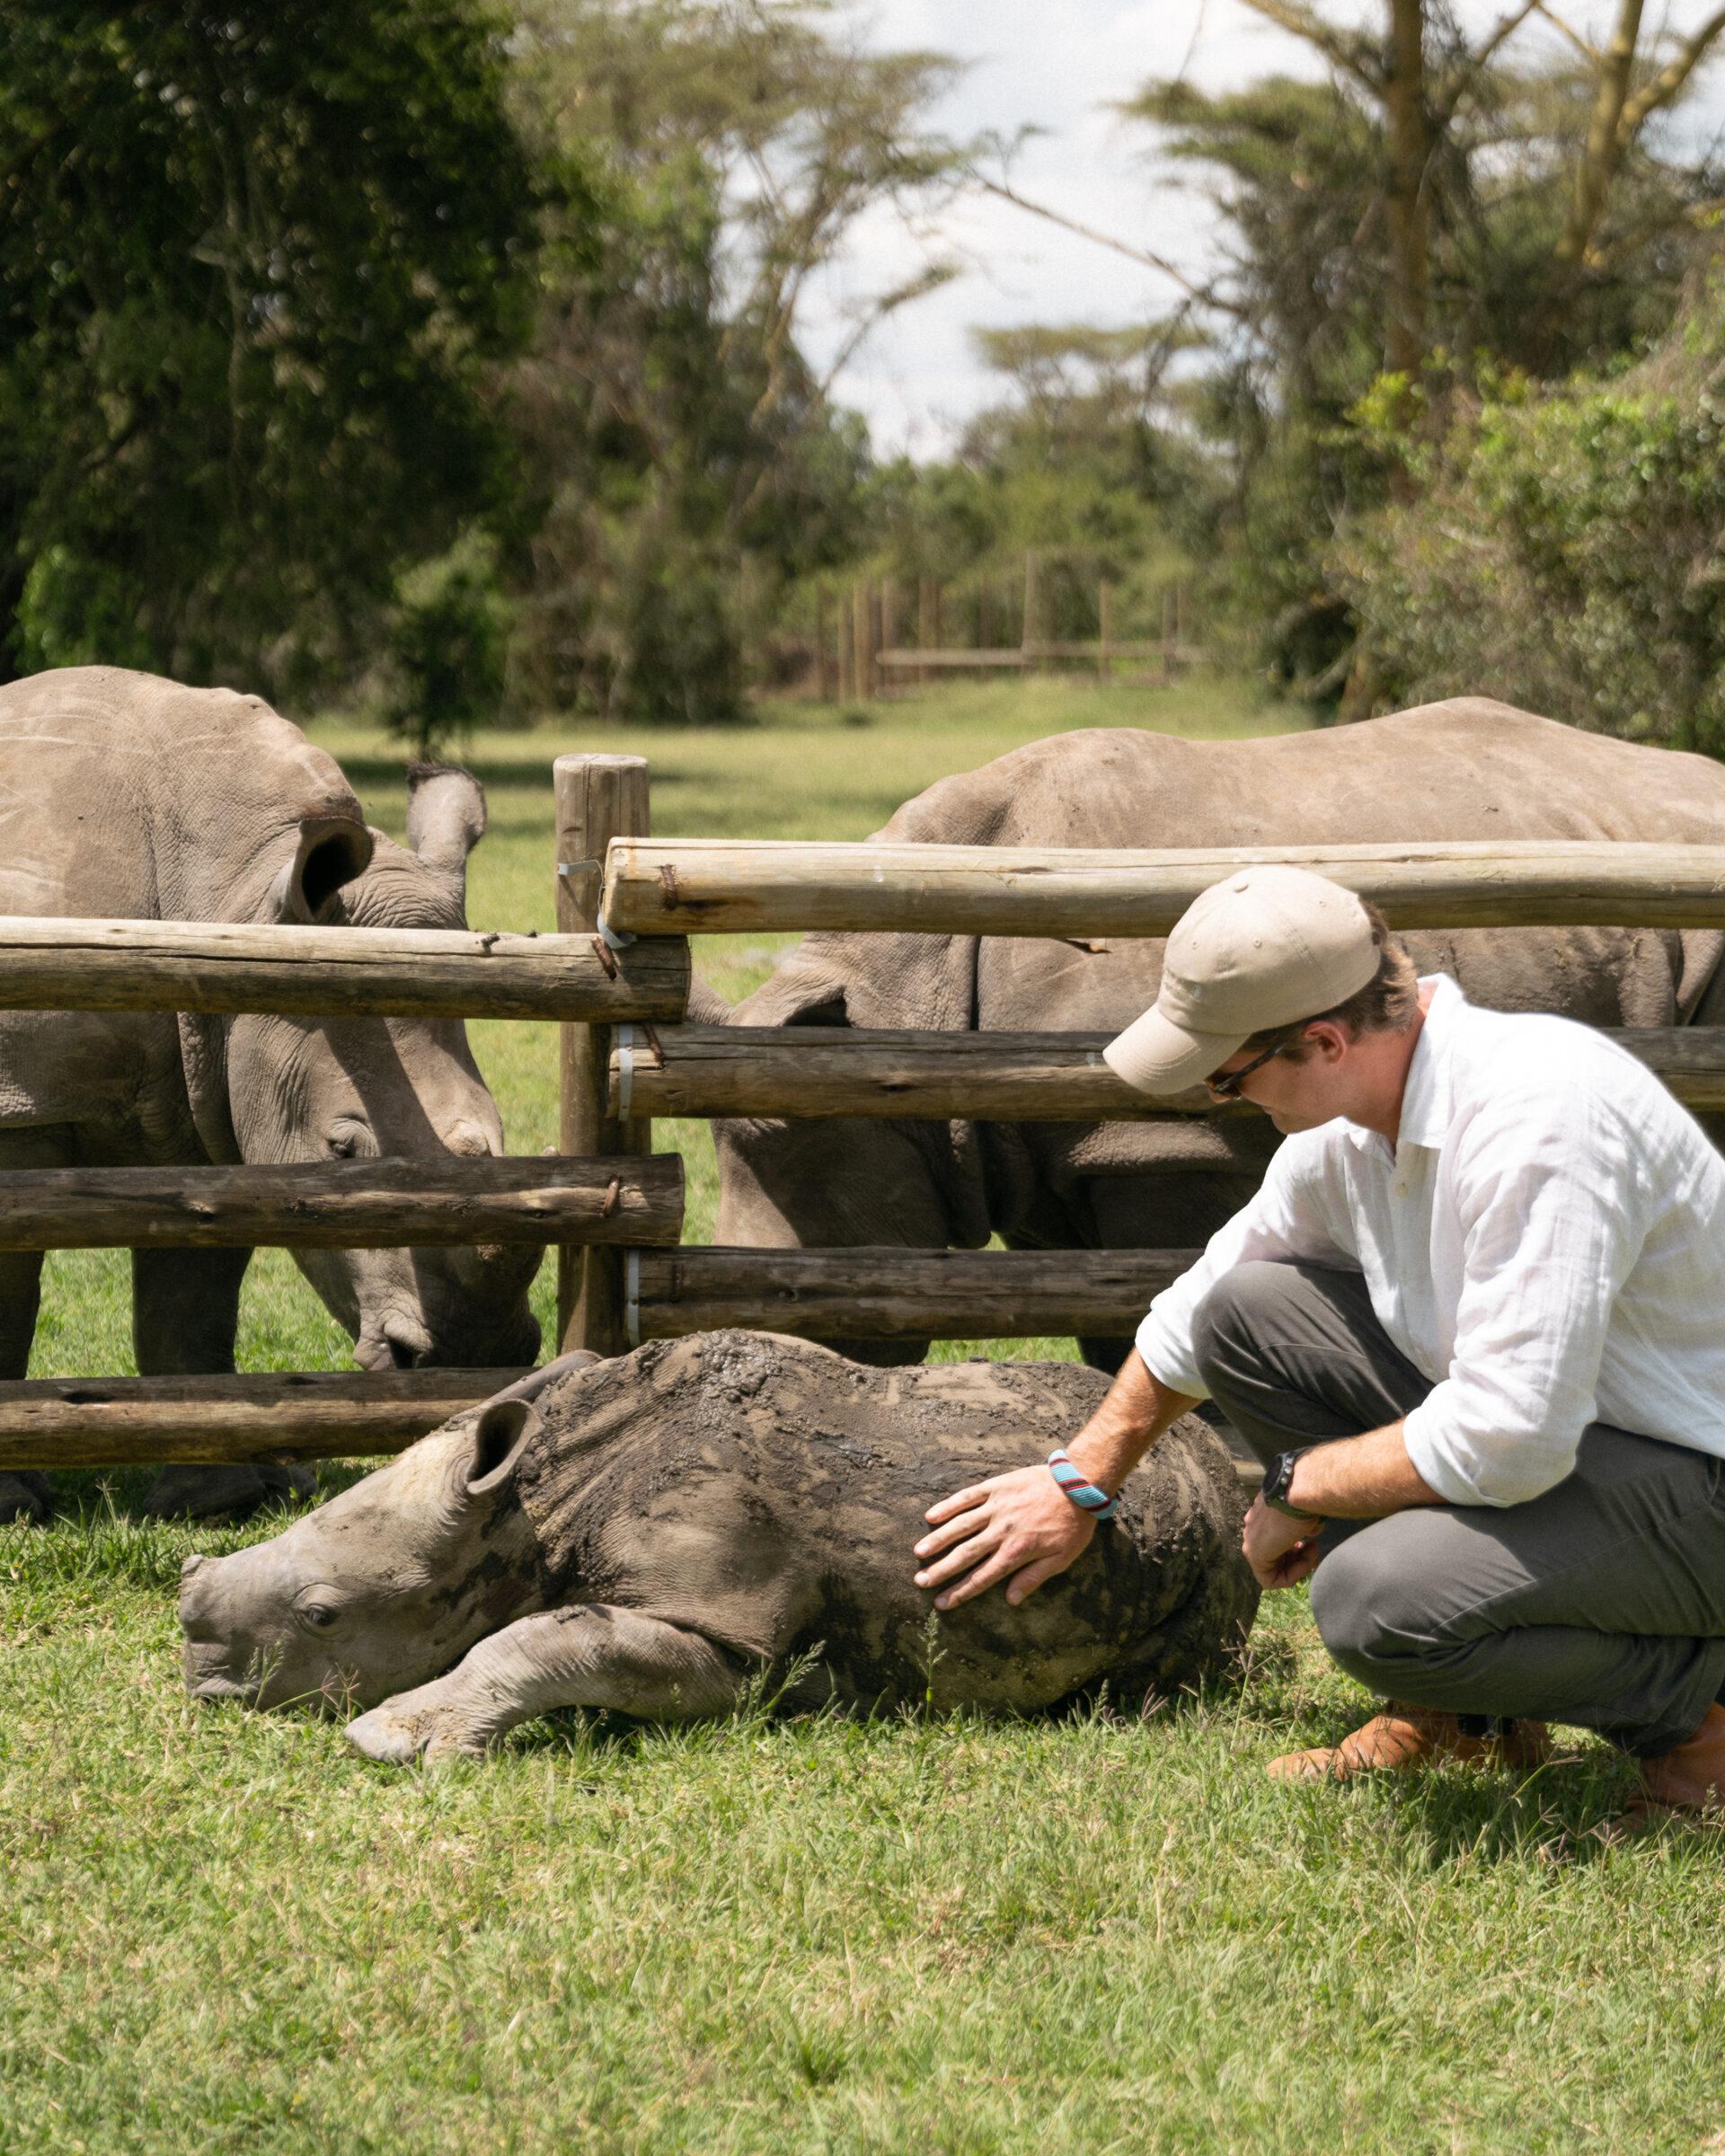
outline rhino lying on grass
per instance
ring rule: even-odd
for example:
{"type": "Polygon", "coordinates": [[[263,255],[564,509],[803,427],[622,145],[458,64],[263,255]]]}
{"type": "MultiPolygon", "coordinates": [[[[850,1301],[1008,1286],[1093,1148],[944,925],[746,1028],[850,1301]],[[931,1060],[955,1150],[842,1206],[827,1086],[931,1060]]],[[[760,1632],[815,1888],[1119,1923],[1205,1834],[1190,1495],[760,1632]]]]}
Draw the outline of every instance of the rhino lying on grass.
{"type": "Polygon", "coordinates": [[[615,1361],[565,1357],[465,1413],[270,1542],[222,1558],[190,1557],[180,1595],[187,1683],[194,1697],[365,1711],[347,1730],[360,1753],[388,1763],[473,1752],[536,1713],[579,1705],[669,1720],[725,1711],[755,1674],[815,1656],[790,1703],[886,1708],[914,1700],[1010,1711],[1043,1710],[1102,1685],[1127,1705],[1199,1682],[1224,1666],[1253,1617],[1257,1593],[1238,1553],[1241,1497],[1226,1450],[1190,1417],[1166,1436],[1078,1563],[1014,1610],[995,1592],[947,1614],[931,1643],[931,1595],[914,1587],[912,1551],[926,1506],[962,1483],[1015,1464],[1074,1434],[1105,1392],[1106,1379],[1081,1365],[976,1364],[887,1370],[859,1366],[817,1345],[781,1336],[730,1330],[645,1348],[615,1361]]]}

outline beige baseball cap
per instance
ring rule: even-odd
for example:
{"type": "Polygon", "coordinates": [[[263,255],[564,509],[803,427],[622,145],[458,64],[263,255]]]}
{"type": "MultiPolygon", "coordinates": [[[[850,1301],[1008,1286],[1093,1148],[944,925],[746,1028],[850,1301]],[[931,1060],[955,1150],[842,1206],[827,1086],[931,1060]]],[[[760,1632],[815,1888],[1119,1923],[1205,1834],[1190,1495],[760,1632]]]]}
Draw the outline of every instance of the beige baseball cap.
{"type": "Polygon", "coordinates": [[[1105,1061],[1128,1085],[1149,1094],[1172,1094],[1184,1091],[1216,1071],[1253,1035],[1331,1009],[1364,987],[1377,971],[1379,956],[1367,913],[1357,895],[1326,878],[1296,867],[1267,863],[1242,870],[1204,890],[1182,915],[1169,937],[1157,1003],[1103,1050],[1105,1061]]]}

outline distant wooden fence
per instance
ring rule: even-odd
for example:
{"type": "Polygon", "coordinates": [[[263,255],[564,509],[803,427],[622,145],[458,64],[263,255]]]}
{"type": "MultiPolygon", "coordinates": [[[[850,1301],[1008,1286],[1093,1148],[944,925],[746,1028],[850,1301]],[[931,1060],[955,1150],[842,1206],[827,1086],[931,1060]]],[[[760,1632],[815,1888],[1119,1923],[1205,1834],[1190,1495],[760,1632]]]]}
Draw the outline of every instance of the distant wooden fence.
{"type": "MultiPolygon", "coordinates": [[[[561,756],[555,763],[558,933],[543,937],[111,922],[0,921],[0,1006],[547,1017],[560,1021],[560,1153],[544,1160],[348,1162],[287,1167],[28,1171],[5,1177],[0,1249],[555,1241],[559,1250],[558,1346],[615,1355],[641,1341],[726,1325],[878,1339],[1130,1334],[1151,1299],[1193,1260],[1193,1251],[712,1249],[682,1245],[683,1162],[651,1150],[655,1117],[898,1118],[1058,1120],[1187,1118],[1194,1146],[1226,1162],[1238,1115],[1194,1093],[1153,1103],[1122,1085],[1101,1059],[1107,1035],[712,1028],[686,1022],[691,934],[811,930],[995,935],[1159,937],[1207,885],[1247,861],[1293,859],[1371,897],[1402,927],[1572,924],[1677,927],[1725,924],[1725,848],[1557,842],[1148,852],[651,839],[647,764],[640,757],[561,756]]],[[[393,1372],[0,1383],[0,1467],[151,1460],[303,1458],[396,1449],[518,1374],[516,1371],[393,1372]]],[[[1725,1029],[1659,1029],[1616,1033],[1691,1108],[1725,1111],[1725,1029]]]]}
{"type": "Polygon", "coordinates": [[[1077,664],[1109,680],[1119,664],[1154,665],[1163,685],[1171,685],[1183,668],[1206,662],[1208,653],[1191,640],[1189,588],[1172,584],[1162,594],[1162,630],[1158,637],[1120,640],[1114,633],[1116,588],[1104,579],[1097,587],[1098,637],[1083,641],[1051,640],[1045,632],[1046,611],[1039,558],[1031,552],[1025,560],[1020,641],[1011,644],[995,641],[988,632],[1009,611],[990,600],[986,588],[977,597],[977,641],[963,646],[944,641],[942,631],[951,615],[946,590],[937,580],[923,579],[917,592],[915,645],[900,641],[910,617],[904,592],[890,580],[857,580],[836,597],[824,588],[817,596],[812,671],[814,693],[821,701],[867,701],[952,673],[1037,671],[1077,664]]]}

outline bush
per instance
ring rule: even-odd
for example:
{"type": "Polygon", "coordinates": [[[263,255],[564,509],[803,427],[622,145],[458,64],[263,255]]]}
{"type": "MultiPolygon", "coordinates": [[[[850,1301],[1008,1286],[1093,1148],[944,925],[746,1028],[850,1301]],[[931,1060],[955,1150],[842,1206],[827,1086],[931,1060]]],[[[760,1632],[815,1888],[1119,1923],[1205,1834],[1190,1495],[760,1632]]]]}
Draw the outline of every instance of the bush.
{"type": "Polygon", "coordinates": [[[494,551],[489,542],[471,534],[448,554],[416,570],[406,579],[389,626],[389,670],[391,685],[383,713],[391,730],[409,738],[421,755],[430,755],[451,737],[495,721],[504,702],[509,612],[498,591],[494,551]]]}
{"type": "Polygon", "coordinates": [[[1420,497],[1356,523],[1338,546],[1334,565],[1388,699],[1401,705],[1457,694],[1485,694],[1600,731],[1725,755],[1725,287],[1715,281],[1653,358],[1613,381],[1579,379],[1553,390],[1506,380],[1457,417],[1436,451],[1413,454],[1420,497]]]}

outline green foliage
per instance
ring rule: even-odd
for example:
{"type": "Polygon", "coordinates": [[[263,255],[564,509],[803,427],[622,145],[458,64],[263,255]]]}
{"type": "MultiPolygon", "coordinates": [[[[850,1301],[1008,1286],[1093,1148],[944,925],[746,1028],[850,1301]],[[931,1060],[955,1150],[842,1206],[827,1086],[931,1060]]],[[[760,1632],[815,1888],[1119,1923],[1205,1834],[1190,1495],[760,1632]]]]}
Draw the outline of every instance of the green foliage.
{"type": "Polygon", "coordinates": [[[1641,367],[1607,381],[1584,378],[1547,389],[1508,376],[1459,412],[1439,445],[1413,452],[1417,492],[1355,526],[1337,550],[1335,567],[1383,675],[1384,696],[1402,702],[1460,693],[1484,693],[1583,725],[1672,746],[1725,752],[1725,290],[1714,281],[1663,349],[1641,367]]]}
{"type": "Polygon", "coordinates": [[[529,333],[537,199],[555,182],[572,207],[584,197],[567,166],[536,173],[504,108],[506,22],[481,0],[236,0],[229,6],[97,7],[49,0],[0,13],[0,617],[13,616],[12,657],[24,666],[98,657],[148,664],[193,681],[237,676],[267,688],[341,677],[365,655],[403,570],[447,549],[465,522],[508,502],[508,445],[482,394],[487,370],[529,333]]]}
{"type": "MultiPolygon", "coordinates": [[[[1638,137],[1622,158],[1595,243],[1579,261],[1562,260],[1560,249],[1594,96],[1592,67],[1569,62],[1521,70],[1501,59],[1470,74],[1462,34],[1446,10],[1427,10],[1428,99],[1444,99],[1461,84],[1454,116],[1438,135],[1420,181],[1429,249],[1424,331],[1429,371],[1420,383],[1385,375],[1385,296],[1392,280],[1383,104],[1345,67],[1321,83],[1273,77],[1210,94],[1185,82],[1151,84],[1128,109],[1156,128],[1162,154],[1200,178],[1233,236],[1227,264],[1197,313],[1216,325],[1218,357],[1192,408],[1193,421],[1228,475],[1209,603],[1225,595],[1257,631],[1271,676],[1322,705],[1340,695],[1355,654],[1368,549],[1358,552],[1345,591],[1328,571],[1334,540],[1420,480],[1404,455],[1406,436],[1429,440],[1510,373],[1548,382],[1629,361],[1671,326],[1688,278],[1712,245],[1719,177],[1712,153],[1684,154],[1675,133],[1638,137]]],[[[1371,654],[1396,605],[1388,592],[1372,609],[1371,654]]]]}
{"type": "Polygon", "coordinates": [[[1117,588],[1116,633],[1123,638],[1159,632],[1162,593],[1204,548],[1217,513],[1216,475],[1183,421],[1187,384],[1169,371],[1180,355],[1207,348],[1207,337],[1178,320],[1119,329],[1080,323],[1025,325],[977,332],[978,352],[1003,379],[1007,399],[973,421],[951,461],[921,465],[901,459],[875,469],[865,492],[867,544],[872,563],[907,590],[927,577],[943,585],[943,631],[951,640],[1013,644],[1022,639],[1025,556],[1036,553],[1040,635],[1072,641],[1098,634],[1098,583],[1105,579],[1117,588]]]}
{"type": "MultiPolygon", "coordinates": [[[[765,0],[741,8],[698,0],[535,0],[526,8],[520,97],[540,133],[603,174],[606,208],[596,261],[554,256],[532,357],[515,376],[512,411],[526,471],[535,478],[516,664],[527,704],[601,710],[612,720],[727,721],[739,715],[746,660],[757,671],[786,587],[854,552],[866,444],[860,423],[836,411],[798,349],[796,325],[805,284],[871,204],[916,201],[942,179],[951,154],[924,133],[922,113],[951,73],[933,55],[868,52],[811,0],[765,0]]],[[[928,286],[935,268],[906,288],[874,296],[858,330],[928,286]]]]}
{"type": "Polygon", "coordinates": [[[498,590],[495,546],[482,535],[472,532],[443,558],[418,568],[403,580],[390,624],[388,651],[394,678],[383,713],[390,730],[407,738],[422,755],[431,754],[449,738],[496,721],[506,695],[509,611],[498,590]]]}

